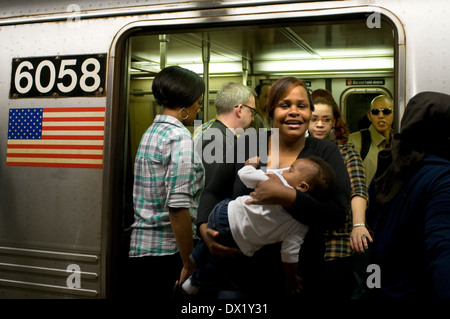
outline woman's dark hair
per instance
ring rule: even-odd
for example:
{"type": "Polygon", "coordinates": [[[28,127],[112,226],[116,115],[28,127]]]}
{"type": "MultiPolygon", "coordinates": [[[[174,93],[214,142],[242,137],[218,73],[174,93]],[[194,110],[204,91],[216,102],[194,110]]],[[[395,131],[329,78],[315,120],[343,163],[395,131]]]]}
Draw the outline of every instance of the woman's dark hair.
{"type": "Polygon", "coordinates": [[[309,91],[305,83],[301,80],[294,77],[286,77],[280,79],[273,83],[270,89],[268,94],[266,111],[269,117],[272,118],[274,110],[277,106],[279,101],[280,101],[290,93],[294,88],[299,86],[303,87],[306,91],[308,96],[309,101],[311,110],[314,111],[314,107],[312,99],[309,91]]]}
{"type": "Polygon", "coordinates": [[[314,91],[311,94],[314,104],[323,104],[331,106],[333,116],[335,120],[335,123],[333,128],[338,144],[345,144],[348,140],[350,132],[345,122],[342,118],[340,111],[337,104],[334,99],[330,91],[323,89],[318,89],[314,91]]]}
{"type": "Polygon", "coordinates": [[[205,85],[203,79],[193,71],[177,66],[169,66],[160,71],[153,80],[152,89],[156,102],[160,105],[168,108],[185,107],[189,107],[203,95],[205,90],[205,85]]]}

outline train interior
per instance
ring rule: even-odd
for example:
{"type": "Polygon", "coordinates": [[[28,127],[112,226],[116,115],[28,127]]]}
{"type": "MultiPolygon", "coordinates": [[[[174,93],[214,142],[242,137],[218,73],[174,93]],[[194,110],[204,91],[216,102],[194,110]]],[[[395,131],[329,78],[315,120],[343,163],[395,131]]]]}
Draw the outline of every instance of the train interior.
{"type": "Polygon", "coordinates": [[[197,118],[206,121],[215,117],[214,99],[216,93],[224,83],[231,81],[245,84],[252,88],[263,82],[273,83],[277,79],[284,76],[294,76],[304,80],[311,91],[322,87],[331,91],[351,131],[358,131],[358,123],[368,110],[370,102],[376,95],[385,94],[392,97],[395,90],[395,54],[396,32],[389,22],[382,19],[374,26],[368,26],[367,15],[360,14],[307,21],[263,21],[224,25],[207,25],[203,27],[171,27],[142,29],[127,38],[125,51],[126,61],[122,61],[125,76],[122,80],[124,113],[127,123],[122,124],[124,128],[119,173],[123,182],[117,183],[118,193],[124,196],[118,200],[119,211],[117,219],[117,227],[122,239],[115,250],[120,251],[118,269],[119,273],[124,265],[122,257],[127,255],[130,226],[133,220],[132,186],[134,158],[142,135],[160,110],[153,97],[151,90],[152,79],[161,68],[170,65],[179,65],[192,70],[204,77],[207,87],[204,105],[197,118]]]}

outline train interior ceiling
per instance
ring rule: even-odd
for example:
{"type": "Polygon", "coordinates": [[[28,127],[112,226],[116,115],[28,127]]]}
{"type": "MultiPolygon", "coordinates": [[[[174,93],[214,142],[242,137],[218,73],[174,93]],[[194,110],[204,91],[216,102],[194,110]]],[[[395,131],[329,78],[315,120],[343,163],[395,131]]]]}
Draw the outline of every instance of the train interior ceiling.
{"type": "Polygon", "coordinates": [[[327,22],[295,23],[271,25],[252,25],[190,30],[165,30],[164,34],[148,31],[132,36],[129,43],[129,80],[130,139],[132,154],[135,153],[141,137],[161,108],[153,100],[151,85],[154,75],[165,65],[179,65],[190,69],[203,76],[207,83],[207,94],[202,112],[197,117],[205,122],[215,116],[214,101],[215,94],[222,84],[231,81],[243,83],[252,88],[262,82],[272,82],[283,76],[295,76],[304,80],[311,90],[325,88],[331,91],[342,112],[352,132],[356,130],[358,122],[368,109],[370,101],[374,96],[381,94],[392,95],[394,91],[394,52],[395,32],[389,24],[381,19],[375,27],[368,27],[367,18],[351,20],[327,22]]]}

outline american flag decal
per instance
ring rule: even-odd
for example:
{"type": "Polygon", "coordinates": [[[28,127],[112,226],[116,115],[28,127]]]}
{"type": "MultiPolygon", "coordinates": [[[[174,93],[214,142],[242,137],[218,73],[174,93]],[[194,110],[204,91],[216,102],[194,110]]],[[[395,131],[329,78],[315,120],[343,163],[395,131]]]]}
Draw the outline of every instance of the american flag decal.
{"type": "Polygon", "coordinates": [[[18,108],[9,110],[7,153],[7,166],[61,167],[82,168],[103,168],[103,147],[104,135],[105,107],[77,107],[75,108],[18,108]]]}

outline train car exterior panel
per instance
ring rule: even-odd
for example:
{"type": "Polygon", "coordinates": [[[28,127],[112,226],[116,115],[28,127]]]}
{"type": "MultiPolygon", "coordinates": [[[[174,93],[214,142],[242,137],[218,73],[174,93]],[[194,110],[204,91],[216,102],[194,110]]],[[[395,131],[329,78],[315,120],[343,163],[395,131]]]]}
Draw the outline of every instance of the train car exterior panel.
{"type": "MultiPolygon", "coordinates": [[[[108,146],[105,142],[105,117],[109,110],[107,106],[107,85],[102,95],[90,97],[55,97],[8,98],[2,106],[1,126],[5,128],[0,149],[3,164],[0,172],[2,181],[1,194],[0,258],[2,262],[1,271],[0,289],[6,297],[45,298],[96,298],[105,296],[103,275],[105,269],[103,248],[103,167],[108,146]],[[10,110],[27,110],[31,109],[85,111],[95,110],[103,119],[97,120],[98,130],[89,132],[99,138],[94,149],[80,150],[78,155],[68,155],[71,140],[62,140],[63,147],[57,157],[49,160],[48,167],[39,162],[40,157],[45,157],[45,153],[38,153],[34,163],[15,166],[13,161],[19,156],[10,154],[9,137],[6,128],[11,127],[10,110]],[[67,281],[72,274],[79,277],[79,285],[72,286],[67,281]],[[75,164],[65,157],[80,157],[75,164]],[[83,168],[90,163],[95,163],[94,168],[83,168]]],[[[5,26],[1,28],[2,43],[9,43],[0,50],[1,74],[12,74],[13,59],[41,58],[45,61],[49,61],[48,57],[72,57],[102,54],[106,56],[117,28],[117,24],[101,20],[84,20],[75,25],[67,21],[5,26]],[[79,33],[87,34],[80,38],[79,33]]],[[[8,95],[12,84],[4,77],[0,90],[2,96],[8,95]]],[[[74,135],[89,134],[85,131],[73,131],[74,135]]],[[[63,122],[63,125],[77,125],[81,122],[63,122]]],[[[39,81],[33,72],[32,82],[39,81]]],[[[59,134],[53,129],[49,134],[59,134]]],[[[81,135],[81,140],[91,143],[81,135]]],[[[56,76],[62,71],[56,68],[56,76]]],[[[43,78],[42,87],[47,84],[43,78]]],[[[64,67],[63,72],[72,68],[64,67]]],[[[81,73],[76,81],[81,81],[81,73]]],[[[106,72],[103,79],[107,82],[106,72]]],[[[23,72],[30,71],[24,67],[23,72]]]]}

